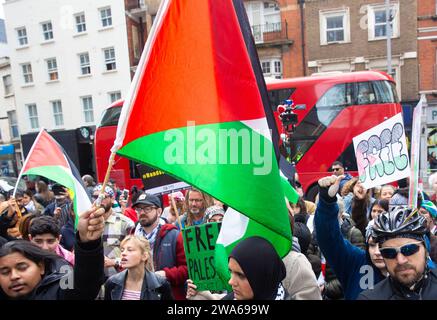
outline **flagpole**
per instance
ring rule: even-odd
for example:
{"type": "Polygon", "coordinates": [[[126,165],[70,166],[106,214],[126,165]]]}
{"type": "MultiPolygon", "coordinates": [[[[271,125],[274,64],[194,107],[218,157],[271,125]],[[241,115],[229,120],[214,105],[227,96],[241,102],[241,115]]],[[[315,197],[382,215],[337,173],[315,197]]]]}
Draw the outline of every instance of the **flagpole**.
{"type": "Polygon", "coordinates": [[[170,196],[170,198],[173,209],[175,212],[180,229],[182,232],[182,226],[179,213],[175,202],[173,197],[173,193],[171,193],[170,196]]]}
{"type": "MultiPolygon", "coordinates": [[[[30,157],[26,157],[26,158],[20,171],[20,173],[17,179],[17,180],[12,197],[14,197],[15,199],[16,192],[18,188],[18,185],[22,177],[23,170],[26,168],[29,158],[30,157]]],[[[33,151],[36,144],[36,143],[44,130],[46,129],[42,127],[34,142],[28,154],[28,155],[32,154],[33,151]]]]}
{"type": "Polygon", "coordinates": [[[110,157],[107,170],[106,173],[98,199],[94,202],[95,207],[96,206],[100,206],[101,202],[104,198],[104,195],[105,189],[109,179],[110,173],[112,169],[116,153],[114,152],[112,152],[110,156],[110,157]]]}

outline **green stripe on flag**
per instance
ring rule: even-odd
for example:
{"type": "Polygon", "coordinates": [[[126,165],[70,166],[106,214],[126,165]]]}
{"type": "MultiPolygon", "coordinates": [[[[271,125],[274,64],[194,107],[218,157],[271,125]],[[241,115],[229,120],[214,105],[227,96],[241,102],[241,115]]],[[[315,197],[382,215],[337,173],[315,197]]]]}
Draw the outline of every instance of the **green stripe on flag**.
{"type": "MultiPolygon", "coordinates": [[[[39,167],[32,168],[23,173],[23,175],[39,175],[56,182],[75,192],[76,188],[75,184],[73,180],[73,176],[64,167],[58,166],[41,166],[39,167]]],[[[74,196],[73,203],[75,215],[75,226],[77,226],[78,221],[78,217],[80,213],[78,210],[77,201],[77,197],[75,193],[74,196]]]]}
{"type": "Polygon", "coordinates": [[[289,241],[291,233],[287,211],[285,204],[283,187],[271,141],[239,121],[223,123],[179,128],[151,134],[130,142],[117,152],[121,156],[158,168],[188,183],[193,185],[261,224],[267,226],[273,231],[289,241]]]}

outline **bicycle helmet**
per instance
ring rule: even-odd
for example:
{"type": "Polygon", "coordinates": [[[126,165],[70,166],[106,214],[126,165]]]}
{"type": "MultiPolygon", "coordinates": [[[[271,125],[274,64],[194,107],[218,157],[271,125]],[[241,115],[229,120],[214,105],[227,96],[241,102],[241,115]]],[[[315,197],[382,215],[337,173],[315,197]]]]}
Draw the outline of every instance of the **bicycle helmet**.
{"type": "Polygon", "coordinates": [[[389,210],[389,212],[384,212],[377,217],[373,226],[373,236],[378,243],[382,243],[389,239],[396,238],[411,238],[420,241],[425,241],[425,235],[427,231],[426,223],[426,219],[421,215],[417,209],[412,210],[411,208],[407,208],[403,206],[397,206],[389,210]]]}

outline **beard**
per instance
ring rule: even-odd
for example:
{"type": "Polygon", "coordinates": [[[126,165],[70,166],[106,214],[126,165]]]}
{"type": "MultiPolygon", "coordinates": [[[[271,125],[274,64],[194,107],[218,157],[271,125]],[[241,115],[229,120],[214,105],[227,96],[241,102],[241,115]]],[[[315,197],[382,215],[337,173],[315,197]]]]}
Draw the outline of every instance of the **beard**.
{"type": "Polygon", "coordinates": [[[413,285],[418,281],[419,281],[423,274],[422,272],[418,272],[416,268],[412,265],[410,264],[406,264],[401,266],[396,266],[394,270],[394,274],[393,276],[398,282],[407,287],[411,287],[413,285]],[[412,274],[405,275],[401,275],[398,273],[405,270],[411,270],[415,272],[412,274]]]}
{"type": "Polygon", "coordinates": [[[142,227],[149,227],[153,225],[157,220],[158,219],[158,215],[156,214],[154,218],[149,219],[145,218],[141,219],[140,217],[139,222],[142,227]]]}
{"type": "Polygon", "coordinates": [[[101,204],[101,206],[105,211],[105,213],[109,212],[112,208],[112,203],[108,203],[110,204],[101,204]]]}

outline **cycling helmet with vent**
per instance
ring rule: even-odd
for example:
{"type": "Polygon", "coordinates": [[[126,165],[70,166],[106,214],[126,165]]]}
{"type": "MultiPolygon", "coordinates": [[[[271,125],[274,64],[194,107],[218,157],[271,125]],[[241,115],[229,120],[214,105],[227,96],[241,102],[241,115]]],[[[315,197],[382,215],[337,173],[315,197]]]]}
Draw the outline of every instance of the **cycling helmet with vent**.
{"type": "Polygon", "coordinates": [[[373,226],[373,236],[378,243],[382,243],[389,239],[396,238],[411,238],[420,241],[425,241],[425,235],[427,231],[426,223],[426,219],[421,215],[417,209],[413,210],[402,206],[398,206],[393,208],[388,212],[384,212],[377,217],[373,226]]]}

